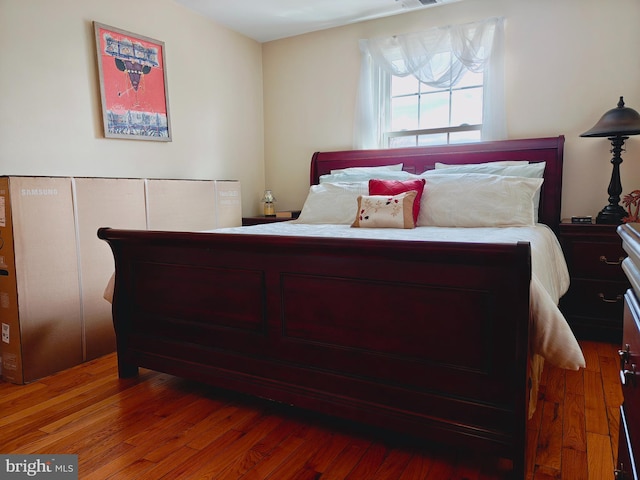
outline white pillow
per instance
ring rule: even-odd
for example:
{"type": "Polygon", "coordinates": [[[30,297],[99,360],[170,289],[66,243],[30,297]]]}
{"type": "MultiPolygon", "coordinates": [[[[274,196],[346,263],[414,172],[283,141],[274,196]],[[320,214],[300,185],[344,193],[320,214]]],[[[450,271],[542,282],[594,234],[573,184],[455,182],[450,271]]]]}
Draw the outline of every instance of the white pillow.
{"type": "Polygon", "coordinates": [[[496,175],[513,176],[517,176],[529,178],[542,178],[546,164],[545,162],[533,163],[528,163],[517,165],[501,165],[499,161],[494,163],[459,165],[453,165],[437,170],[429,170],[421,175],[440,174],[465,173],[480,173],[496,175]]]}
{"type": "Polygon", "coordinates": [[[295,223],[318,224],[346,224],[351,225],[355,219],[357,208],[357,198],[361,195],[368,195],[368,181],[363,182],[347,183],[328,183],[311,186],[301,212],[295,223]]]}
{"type": "Polygon", "coordinates": [[[363,181],[367,181],[371,179],[390,180],[398,180],[403,181],[418,178],[417,175],[404,171],[394,171],[390,170],[386,171],[381,170],[374,172],[362,172],[358,171],[342,172],[331,174],[322,175],[319,179],[319,183],[343,183],[347,182],[350,183],[363,181]]]}
{"type": "Polygon", "coordinates": [[[442,169],[455,167],[470,166],[498,165],[503,166],[511,166],[528,164],[528,161],[495,161],[497,162],[492,162],[473,164],[448,164],[436,162],[435,165],[435,169],[442,169]]]}
{"type": "MultiPolygon", "coordinates": [[[[453,165],[448,168],[427,171],[421,175],[425,178],[434,174],[474,173],[478,173],[508,176],[515,176],[529,178],[543,178],[546,162],[531,163],[527,163],[516,165],[498,165],[503,162],[495,162],[491,163],[462,165],[453,165]]],[[[538,221],[538,216],[540,200],[540,190],[538,190],[534,196],[533,200],[534,206],[534,218],[538,221]]]]}
{"type": "Polygon", "coordinates": [[[370,167],[350,167],[342,169],[335,169],[330,171],[331,174],[338,173],[346,172],[350,172],[373,173],[381,171],[399,171],[403,169],[403,164],[401,163],[399,164],[389,165],[370,167]]]}
{"type": "Polygon", "coordinates": [[[533,198],[543,183],[543,179],[492,175],[473,173],[453,174],[431,175],[426,178],[417,225],[422,226],[465,227],[488,227],[529,226],[535,224],[534,215],[533,198]]]}

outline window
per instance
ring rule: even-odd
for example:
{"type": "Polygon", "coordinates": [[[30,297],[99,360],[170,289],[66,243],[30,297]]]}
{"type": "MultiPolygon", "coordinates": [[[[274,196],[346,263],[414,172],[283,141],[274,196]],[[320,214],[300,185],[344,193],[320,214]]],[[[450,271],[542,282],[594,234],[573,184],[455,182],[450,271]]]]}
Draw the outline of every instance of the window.
{"type": "Polygon", "coordinates": [[[354,148],[361,149],[428,145],[505,139],[507,135],[504,102],[504,69],[503,48],[504,22],[502,18],[492,18],[467,24],[433,28],[420,32],[361,40],[362,61],[356,113],[354,123],[354,148]]]}
{"type": "Polygon", "coordinates": [[[396,147],[419,146],[454,143],[467,143],[481,140],[483,92],[483,74],[466,70],[457,84],[451,87],[431,87],[412,76],[391,76],[390,85],[388,124],[384,136],[385,146],[392,148],[396,147]]]}

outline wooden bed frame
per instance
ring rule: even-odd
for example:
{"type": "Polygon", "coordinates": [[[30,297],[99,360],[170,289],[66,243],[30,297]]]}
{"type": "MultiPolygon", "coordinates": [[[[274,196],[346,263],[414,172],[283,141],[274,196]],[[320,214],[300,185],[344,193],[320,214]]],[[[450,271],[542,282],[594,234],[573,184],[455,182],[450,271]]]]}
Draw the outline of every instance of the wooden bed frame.
{"type": "MultiPolygon", "coordinates": [[[[113,309],[120,377],[135,376],[140,366],[438,442],[512,458],[514,478],[524,478],[528,397],[530,246],[525,241],[516,245],[434,243],[202,233],[119,230],[100,228],[97,235],[108,242],[115,256],[116,276],[113,309]]],[[[422,148],[314,153],[311,166],[311,182],[335,168],[403,163],[406,170],[419,173],[437,163],[472,163],[502,160],[546,161],[545,180],[540,212],[541,220],[555,230],[559,224],[564,136],[551,138],[501,141],[466,145],[422,148]]]]}

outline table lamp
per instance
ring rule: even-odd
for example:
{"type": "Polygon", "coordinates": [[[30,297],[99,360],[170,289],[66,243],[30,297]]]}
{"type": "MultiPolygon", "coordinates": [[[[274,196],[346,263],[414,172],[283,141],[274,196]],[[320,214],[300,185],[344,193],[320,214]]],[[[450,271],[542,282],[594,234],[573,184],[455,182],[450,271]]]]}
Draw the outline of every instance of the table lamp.
{"type": "Polygon", "coordinates": [[[623,219],[628,214],[619,203],[622,190],[620,175],[621,154],[625,142],[629,136],[640,134],[640,114],[635,110],[624,106],[623,97],[620,97],[617,107],[606,112],[590,130],[580,135],[582,137],[606,137],[610,140],[612,147],[611,152],[614,156],[611,160],[613,167],[611,179],[608,189],[609,199],[609,204],[600,211],[596,218],[596,223],[607,224],[621,224],[623,219]]]}

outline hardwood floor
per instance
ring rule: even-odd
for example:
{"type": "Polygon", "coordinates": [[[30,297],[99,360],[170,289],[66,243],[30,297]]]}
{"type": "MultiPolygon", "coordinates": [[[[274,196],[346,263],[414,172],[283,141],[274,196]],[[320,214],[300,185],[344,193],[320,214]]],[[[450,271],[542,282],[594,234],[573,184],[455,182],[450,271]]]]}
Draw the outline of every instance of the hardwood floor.
{"type": "MultiPolygon", "coordinates": [[[[226,392],[143,369],[138,379],[122,380],[117,379],[115,355],[110,355],[25,386],[0,383],[0,453],[78,454],[79,478],[83,480],[128,479],[214,479],[273,480],[296,479],[472,480],[507,479],[510,462],[481,455],[472,455],[389,435],[337,420],[226,392]]],[[[587,369],[575,372],[545,366],[536,412],[528,427],[528,480],[562,479],[567,480],[600,480],[613,477],[618,437],[618,409],[622,400],[616,345],[592,342],[581,342],[587,362],[587,369]]]]}

